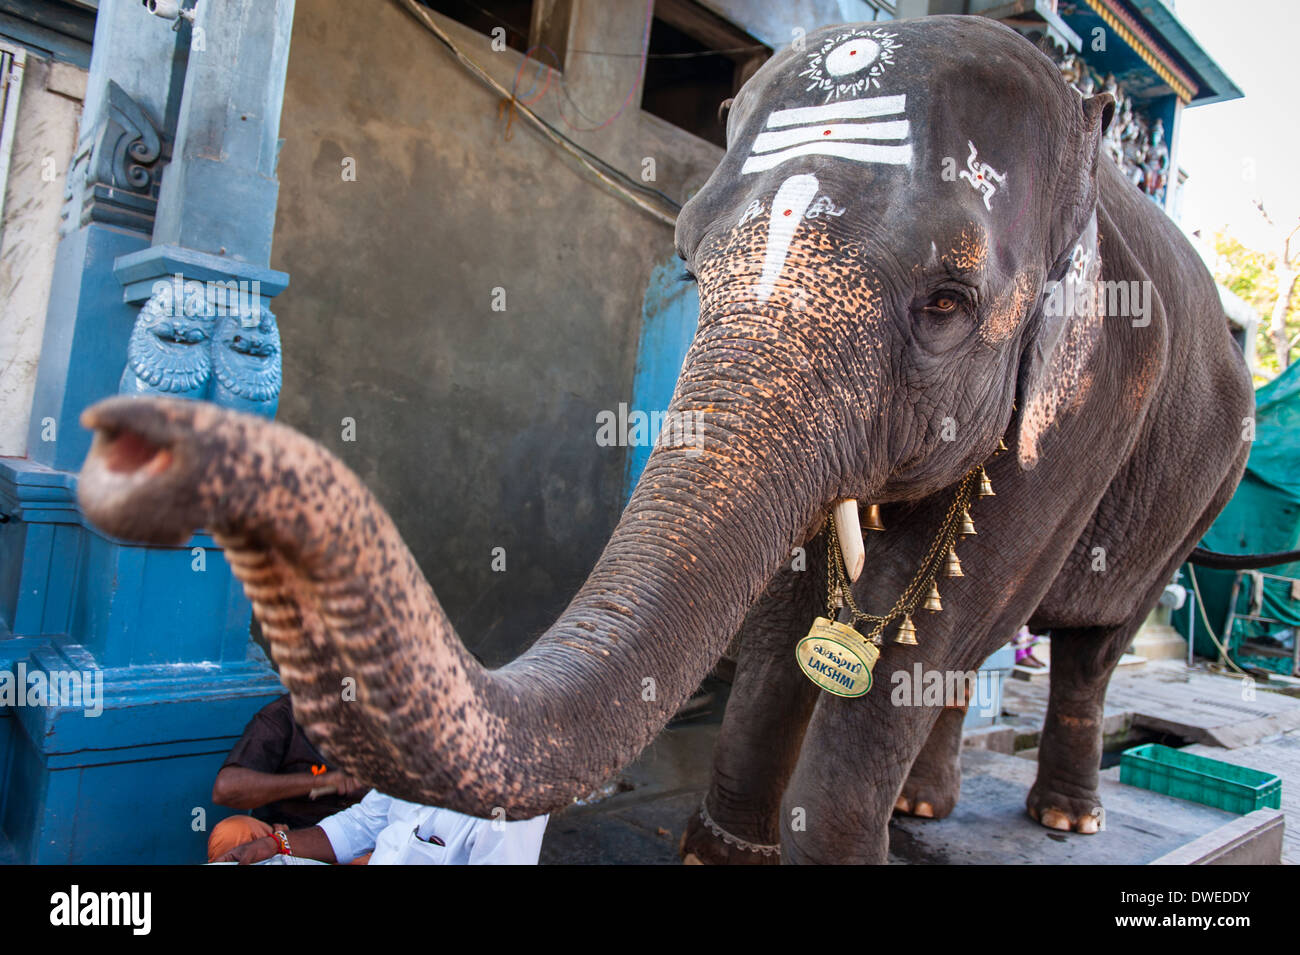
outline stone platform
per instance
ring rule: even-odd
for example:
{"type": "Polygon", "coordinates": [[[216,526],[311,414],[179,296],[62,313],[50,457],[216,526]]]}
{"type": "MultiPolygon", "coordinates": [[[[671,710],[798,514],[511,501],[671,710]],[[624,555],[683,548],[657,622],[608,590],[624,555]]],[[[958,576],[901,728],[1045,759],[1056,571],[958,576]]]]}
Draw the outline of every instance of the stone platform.
{"type": "MultiPolygon", "coordinates": [[[[1108,737],[1124,737],[1136,731],[1168,731],[1210,744],[1190,747],[1189,751],[1278,773],[1283,777],[1283,811],[1266,810],[1244,817],[1120,784],[1118,765],[1101,771],[1105,831],[1090,836],[1046,830],[1025,815],[1024,801],[1036,771],[1033,752],[1048,687],[1012,681],[1019,689],[1003,703],[1011,712],[1006,727],[975,731],[965,741],[962,796],[954,815],[939,821],[896,817],[891,826],[891,861],[897,864],[1133,864],[1260,863],[1297,860],[1296,841],[1288,839],[1283,850],[1284,814],[1290,809],[1295,826],[1300,826],[1300,730],[1291,730],[1300,720],[1300,699],[1264,691],[1244,700],[1239,681],[1161,661],[1114,678],[1106,709],[1108,737]],[[1019,755],[1009,754],[1018,739],[1019,755]]],[[[621,776],[607,797],[588,805],[577,805],[552,817],[542,849],[542,864],[678,864],[677,846],[687,819],[700,806],[709,778],[712,751],[725,701],[725,687],[693,720],[670,726],[621,776]]]]}
{"type": "Polygon", "coordinates": [[[1265,811],[1242,828],[1238,815],[1118,783],[1118,767],[1103,772],[1100,793],[1104,811],[1103,831],[1093,835],[1056,832],[1042,827],[1026,815],[1023,802],[1035,776],[1036,764],[1031,760],[968,748],[963,753],[962,795],[954,814],[941,821],[896,817],[891,825],[891,862],[905,864],[962,864],[1139,865],[1159,862],[1198,839],[1208,839],[1194,861],[1213,855],[1223,845],[1240,843],[1243,832],[1247,837],[1232,862],[1278,863],[1282,834],[1277,825],[1281,812],[1265,811]]]}

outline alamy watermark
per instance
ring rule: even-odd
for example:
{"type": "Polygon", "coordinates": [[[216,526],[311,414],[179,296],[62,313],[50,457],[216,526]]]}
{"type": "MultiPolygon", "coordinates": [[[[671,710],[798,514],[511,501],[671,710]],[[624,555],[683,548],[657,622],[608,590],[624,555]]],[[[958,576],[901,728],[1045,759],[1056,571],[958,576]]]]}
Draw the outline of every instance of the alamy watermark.
{"type": "Polygon", "coordinates": [[[900,669],[892,673],[890,703],[894,706],[957,707],[968,706],[983,717],[998,716],[1001,709],[1001,685],[999,675],[993,670],[966,671],[925,669],[918,661],[911,670],[900,669]]]}
{"type": "Polygon", "coordinates": [[[0,707],[46,707],[81,708],[85,717],[99,717],[103,711],[103,670],[53,670],[33,669],[29,673],[26,662],[19,661],[14,671],[6,670],[0,671],[0,707]]]}
{"type": "Polygon", "coordinates": [[[181,273],[175,273],[170,278],[155,282],[152,287],[150,300],[155,310],[168,317],[215,317],[219,315],[237,315],[243,327],[256,327],[261,321],[262,299],[259,280],[186,280],[181,273]]]}
{"type": "Polygon", "coordinates": [[[1151,323],[1152,283],[1147,280],[1116,281],[1098,280],[1094,281],[1072,281],[1048,282],[1044,289],[1046,296],[1044,311],[1048,316],[1096,316],[1116,318],[1130,318],[1134,328],[1146,327],[1151,323]]]}
{"type": "Polygon", "coordinates": [[[702,452],[704,447],[703,412],[629,411],[627,403],[619,403],[617,410],[600,410],[596,416],[596,444],[601,447],[640,447],[659,446],[688,448],[687,455],[694,456],[702,452]]]}

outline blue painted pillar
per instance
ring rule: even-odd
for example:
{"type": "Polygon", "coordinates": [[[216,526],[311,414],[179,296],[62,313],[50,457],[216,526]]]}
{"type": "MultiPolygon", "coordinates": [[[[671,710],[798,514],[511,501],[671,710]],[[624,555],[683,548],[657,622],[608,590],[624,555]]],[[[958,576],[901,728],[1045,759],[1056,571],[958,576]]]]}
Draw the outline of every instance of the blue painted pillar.
{"type": "Polygon", "coordinates": [[[248,639],[249,605],[212,539],[200,533],[180,549],[128,546],[106,538],[85,523],[75,503],[75,478],[90,441],[76,420],[87,404],[118,391],[157,391],[154,371],[132,360],[132,338],[154,334],[180,360],[196,360],[193,396],[273,415],[279,387],[279,341],[267,302],[287,285],[287,276],[269,269],[279,116],[293,7],[292,0],[201,1],[194,23],[172,24],[149,15],[139,0],[100,0],[87,97],[56,265],[25,458],[0,458],[0,862],[201,862],[208,829],[226,812],[209,804],[213,776],[250,715],[283,689],[259,648],[248,639]]]}
{"type": "Polygon", "coordinates": [[[269,267],[277,194],[278,130],[294,8],[294,0],[223,0],[198,5],[173,159],[163,183],[151,249],[121,256],[115,266],[128,302],[144,302],[133,335],[138,339],[163,334],[171,337],[165,347],[133,350],[119,386],[124,393],[161,392],[208,400],[273,417],[280,389],[280,339],[269,301],[288,284],[288,276],[269,267]],[[159,368],[160,357],[173,366],[159,368]]]}

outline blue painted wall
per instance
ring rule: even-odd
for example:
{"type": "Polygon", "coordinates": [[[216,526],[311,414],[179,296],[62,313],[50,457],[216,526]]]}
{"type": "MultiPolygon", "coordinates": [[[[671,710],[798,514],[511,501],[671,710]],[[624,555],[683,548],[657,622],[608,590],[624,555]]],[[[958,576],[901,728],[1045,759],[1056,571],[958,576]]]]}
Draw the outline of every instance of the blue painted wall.
{"type": "MultiPolygon", "coordinates": [[[[680,259],[674,253],[668,261],[660,263],[652,272],[643,303],[641,329],[629,412],[638,410],[648,413],[667,410],[682,366],[698,324],[699,302],[697,285],[688,276],[680,259]]],[[[624,502],[628,499],[646,465],[651,449],[648,445],[628,447],[624,485],[624,502]]]]}

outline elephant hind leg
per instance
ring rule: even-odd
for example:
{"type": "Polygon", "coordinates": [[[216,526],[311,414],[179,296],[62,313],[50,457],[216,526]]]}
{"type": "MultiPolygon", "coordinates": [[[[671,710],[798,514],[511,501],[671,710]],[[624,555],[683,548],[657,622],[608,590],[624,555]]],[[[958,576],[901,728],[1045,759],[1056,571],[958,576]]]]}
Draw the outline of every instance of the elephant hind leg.
{"type": "Polygon", "coordinates": [[[963,723],[968,708],[967,704],[944,708],[929,735],[924,746],[914,761],[894,807],[896,812],[918,817],[941,819],[949,815],[956,806],[960,794],[961,774],[960,763],[963,723]]]}
{"type": "MultiPolygon", "coordinates": [[[[1088,833],[1099,831],[1103,818],[1097,790],[1103,742],[1102,729],[1104,694],[1115,667],[1177,568],[1199,540],[1233,494],[1250,447],[1245,443],[1210,502],[1159,573],[1145,580],[1146,588],[1130,619],[1117,625],[1059,628],[1051,625],[1050,615],[1035,616],[1030,625],[1050,626],[1052,639],[1049,702],[1040,743],[1037,776],[1026,803],[1029,814],[1047,828],[1088,833]]],[[[1139,536],[1149,530],[1152,536],[1161,533],[1158,522],[1146,528],[1131,528],[1128,535],[1139,536]]]]}
{"type": "Polygon", "coordinates": [[[1104,695],[1112,672],[1140,624],[1131,622],[1115,628],[1052,629],[1051,664],[1049,702],[1039,747],[1037,778],[1025,802],[1029,815],[1047,828],[1091,834],[1101,829],[1102,809],[1097,789],[1103,742],[1102,729],[1104,695]]]}

